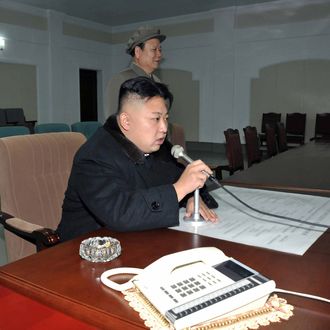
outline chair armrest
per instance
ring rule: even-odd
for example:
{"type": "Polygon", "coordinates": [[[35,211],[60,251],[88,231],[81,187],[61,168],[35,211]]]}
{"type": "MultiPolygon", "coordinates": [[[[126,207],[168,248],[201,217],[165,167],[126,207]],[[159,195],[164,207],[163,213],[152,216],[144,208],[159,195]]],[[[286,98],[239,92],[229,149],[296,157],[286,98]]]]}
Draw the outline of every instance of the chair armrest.
{"type": "Polygon", "coordinates": [[[58,235],[54,230],[37,225],[26,221],[19,218],[13,217],[7,213],[1,212],[0,217],[0,222],[4,227],[7,230],[25,240],[31,243],[36,245],[37,251],[39,251],[52,246],[60,242],[60,239],[58,235]]]}

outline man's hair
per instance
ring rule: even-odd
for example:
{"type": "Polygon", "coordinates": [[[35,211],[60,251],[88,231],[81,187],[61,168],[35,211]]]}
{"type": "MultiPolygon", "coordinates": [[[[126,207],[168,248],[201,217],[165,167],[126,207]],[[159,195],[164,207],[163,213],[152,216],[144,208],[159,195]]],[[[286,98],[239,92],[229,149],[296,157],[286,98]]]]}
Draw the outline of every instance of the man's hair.
{"type": "Polygon", "coordinates": [[[169,109],[171,107],[173,100],[173,96],[165,84],[156,82],[149,78],[144,76],[140,76],[135,78],[127,80],[121,85],[119,92],[119,96],[117,114],[120,113],[123,105],[126,100],[135,98],[137,100],[142,100],[146,101],[151,98],[157,96],[162,97],[165,101],[169,109]]]}
{"type": "Polygon", "coordinates": [[[145,42],[141,42],[143,43],[140,43],[133,47],[133,48],[129,54],[132,56],[130,57],[135,57],[135,48],[138,47],[142,50],[144,50],[145,44],[145,42]]]}

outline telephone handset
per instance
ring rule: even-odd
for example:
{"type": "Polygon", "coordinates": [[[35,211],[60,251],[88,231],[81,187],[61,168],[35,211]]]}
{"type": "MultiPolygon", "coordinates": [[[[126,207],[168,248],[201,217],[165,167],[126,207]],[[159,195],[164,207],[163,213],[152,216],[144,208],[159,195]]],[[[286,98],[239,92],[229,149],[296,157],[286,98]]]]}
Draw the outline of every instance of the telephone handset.
{"type": "MultiPolygon", "coordinates": [[[[254,270],[234,259],[228,257],[220,250],[214,247],[203,247],[183,251],[162,257],[148,266],[143,270],[134,269],[130,272],[128,267],[120,273],[138,273],[123,289],[135,286],[166,319],[177,329],[188,327],[213,319],[240,313],[262,307],[265,303],[270,293],[275,290],[275,282],[266,278],[254,270]]],[[[101,282],[115,289],[122,290],[118,284],[115,288],[113,283],[108,277],[113,274],[118,273],[120,269],[106,271],[101,275],[101,282]]]]}

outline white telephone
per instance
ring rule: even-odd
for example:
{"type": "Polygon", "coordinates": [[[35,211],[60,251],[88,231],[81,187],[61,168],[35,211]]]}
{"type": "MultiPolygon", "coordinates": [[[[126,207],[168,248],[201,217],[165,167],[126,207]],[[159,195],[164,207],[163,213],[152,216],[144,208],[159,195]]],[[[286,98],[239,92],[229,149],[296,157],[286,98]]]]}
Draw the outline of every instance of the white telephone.
{"type": "Polygon", "coordinates": [[[101,277],[101,281],[106,285],[117,290],[125,290],[135,285],[154,306],[176,329],[180,329],[198,324],[216,318],[225,317],[262,307],[265,303],[270,293],[275,290],[275,282],[266,278],[254,270],[232,258],[226,257],[222,251],[214,247],[204,247],[187,250],[164,256],[151,264],[143,270],[124,268],[114,269],[104,272],[101,277]],[[123,287],[111,281],[108,277],[119,273],[139,273],[123,287]]]}

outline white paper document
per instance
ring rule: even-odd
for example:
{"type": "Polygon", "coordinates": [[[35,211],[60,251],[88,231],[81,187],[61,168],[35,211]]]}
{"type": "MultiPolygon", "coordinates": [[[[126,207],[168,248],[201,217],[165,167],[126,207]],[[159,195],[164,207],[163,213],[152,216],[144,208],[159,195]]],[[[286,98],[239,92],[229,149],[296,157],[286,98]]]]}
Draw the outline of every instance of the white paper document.
{"type": "MultiPolygon", "coordinates": [[[[272,216],[264,215],[250,209],[239,202],[221,188],[211,193],[219,203],[219,208],[215,210],[219,216],[219,220],[216,224],[207,222],[201,225],[197,226],[183,219],[185,210],[181,208],[180,215],[180,226],[170,228],[239,243],[271,249],[294,254],[303,255],[307,250],[322,234],[327,228],[318,227],[272,216]]],[[[226,188],[247,204],[256,209],[265,212],[308,222],[330,226],[330,198],[308,195],[279,192],[226,186],[226,188]]]]}

